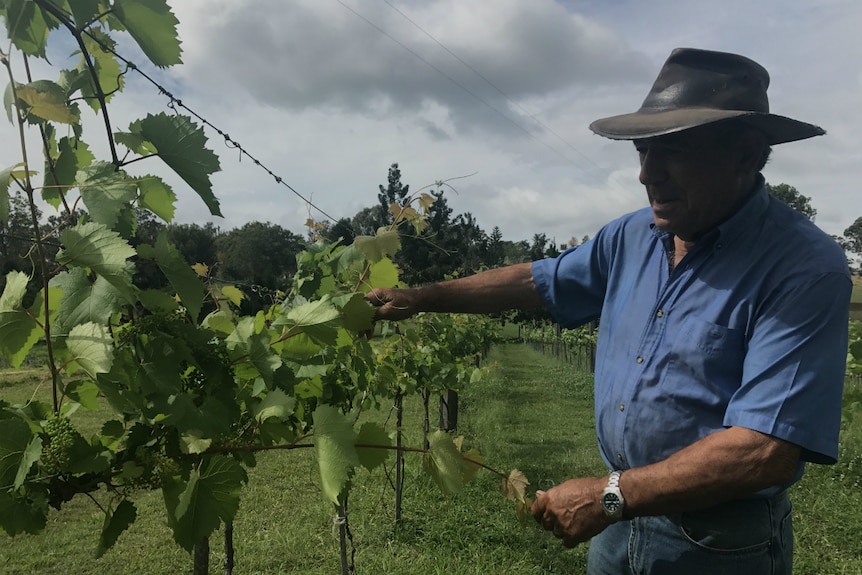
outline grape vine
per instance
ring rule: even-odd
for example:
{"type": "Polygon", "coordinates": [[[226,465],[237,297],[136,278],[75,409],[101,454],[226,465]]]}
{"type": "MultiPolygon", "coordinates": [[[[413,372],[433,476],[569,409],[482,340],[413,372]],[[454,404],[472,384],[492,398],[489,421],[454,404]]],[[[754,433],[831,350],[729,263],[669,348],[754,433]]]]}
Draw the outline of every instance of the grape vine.
{"type": "Polygon", "coordinates": [[[319,462],[321,495],[335,506],[344,505],[355,468],[378,468],[390,452],[422,452],[424,468],[444,491],[454,494],[481,467],[501,475],[505,494],[526,510],[525,479],[519,472],[501,473],[487,466],[475,450],[462,451],[461,441],[430,429],[426,448],[394,446],[382,425],[359,421],[362,412],[416,392],[429,396],[461,385],[480,374],[470,360],[488,346],[491,327],[478,318],[426,316],[399,332],[391,330],[369,341],[374,309],[363,298],[372,288],[396,286],[399,273],[390,258],[400,247],[399,230],[405,226],[421,229],[431,195],[421,194],[391,207],[395,223],[372,236],[358,237],[351,246],[315,242],[299,255],[292,289],[255,316],[240,315],[241,290],[212,280],[203,265],[190,266],[163,234],[153,244],[132,245],[137,223],[134,210],[147,210],[168,223],[172,218],[177,194],[157,175],[130,176],[125,166],[155,157],[176,173],[214,215],[222,215],[209,178],[221,167],[201,127],[185,115],[150,114],[115,132],[110,120],[108,104],[123,87],[123,69],[115,54],[102,48],[116,46],[111,34],[127,32],[156,67],[178,65],[181,52],[176,19],[164,0],[8,0],[0,2],[0,11],[15,53],[0,53],[9,78],[4,105],[19,134],[22,160],[0,173],[0,222],[8,218],[8,192],[12,186],[24,192],[31,209],[38,294],[34,302],[26,301],[32,275],[10,271],[0,298],[0,355],[17,368],[38,343],[47,349],[53,401],[15,404],[0,400],[0,528],[10,535],[41,532],[51,506],[58,508],[77,494],[88,494],[106,515],[96,553],[102,555],[135,520],[134,495],[141,490],[162,490],[169,525],[177,544],[189,551],[235,517],[249,469],[260,451],[314,448],[319,462]],[[30,78],[29,58],[46,58],[49,34],[63,28],[75,41],[79,60],[74,68],[61,70],[56,81],[30,78]],[[84,139],[81,102],[102,116],[111,160],[96,160],[84,139]],[[139,289],[133,282],[135,261],[153,261],[170,285],[170,292],[139,289]],[[101,400],[110,408],[99,432],[87,438],[75,429],[74,417],[78,409],[97,410],[101,400]],[[40,236],[36,205],[38,197],[64,214],[64,224],[49,236],[40,236]],[[41,185],[26,146],[26,131],[35,130],[45,152],[41,185]],[[58,241],[57,269],[50,269],[44,246],[58,241]],[[21,55],[26,82],[21,81],[12,55],[21,55]]]}

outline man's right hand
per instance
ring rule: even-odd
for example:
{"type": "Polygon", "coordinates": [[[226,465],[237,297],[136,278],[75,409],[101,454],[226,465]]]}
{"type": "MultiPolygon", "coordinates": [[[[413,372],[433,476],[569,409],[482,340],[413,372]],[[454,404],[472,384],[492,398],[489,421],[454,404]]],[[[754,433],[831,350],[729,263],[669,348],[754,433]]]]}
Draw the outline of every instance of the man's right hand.
{"type": "Polygon", "coordinates": [[[416,307],[416,289],[392,289],[376,288],[365,295],[365,299],[376,308],[374,320],[390,320],[395,321],[405,319],[415,315],[419,311],[416,307]]]}

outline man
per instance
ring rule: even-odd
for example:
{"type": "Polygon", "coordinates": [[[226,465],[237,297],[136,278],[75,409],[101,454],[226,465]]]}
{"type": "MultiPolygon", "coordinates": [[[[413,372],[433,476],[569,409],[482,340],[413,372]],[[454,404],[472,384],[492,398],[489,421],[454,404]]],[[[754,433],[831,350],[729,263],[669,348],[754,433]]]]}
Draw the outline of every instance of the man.
{"type": "Polygon", "coordinates": [[[612,474],[598,478],[576,478],[538,494],[532,512],[537,521],[569,547],[590,539],[588,574],[791,574],[792,555],[791,507],[785,490],[801,477],[806,462],[833,463],[836,457],[847,340],[850,277],[842,250],[810,221],[767,194],[761,171],[773,145],[824,134],[819,127],[768,113],[766,70],[750,59],[734,54],[679,48],[671,54],[638,112],[598,120],[589,127],[600,136],[632,141],[640,158],[640,180],[646,189],[650,206],[609,223],[588,243],[550,259],[493,270],[470,277],[414,289],[373,291],[368,295],[381,319],[401,319],[421,311],[488,313],[507,309],[546,306],[562,327],[573,327],[600,317],[595,383],[595,413],[600,452],[612,474]]]}

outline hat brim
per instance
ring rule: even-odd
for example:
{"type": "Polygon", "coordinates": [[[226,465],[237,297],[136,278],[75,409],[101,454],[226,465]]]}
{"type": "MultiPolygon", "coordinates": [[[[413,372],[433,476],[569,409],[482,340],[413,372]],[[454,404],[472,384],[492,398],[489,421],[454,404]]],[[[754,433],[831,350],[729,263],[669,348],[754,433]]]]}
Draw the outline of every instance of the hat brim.
{"type": "Polygon", "coordinates": [[[805,139],[825,134],[825,130],[818,126],[778,115],[736,110],[724,110],[705,108],[690,108],[658,112],[647,112],[641,111],[596,120],[588,126],[594,133],[607,138],[619,140],[633,140],[660,136],[730,119],[737,119],[761,131],[767,138],[769,145],[773,145],[805,139]]]}

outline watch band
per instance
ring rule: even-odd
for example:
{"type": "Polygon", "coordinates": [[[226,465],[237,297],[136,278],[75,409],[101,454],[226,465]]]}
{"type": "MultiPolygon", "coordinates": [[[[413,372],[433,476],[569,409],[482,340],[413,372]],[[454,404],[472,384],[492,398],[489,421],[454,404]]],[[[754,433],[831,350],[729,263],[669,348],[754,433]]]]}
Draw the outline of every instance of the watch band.
{"type": "Polygon", "coordinates": [[[622,471],[613,471],[609,476],[607,486],[603,489],[601,497],[601,503],[604,512],[607,517],[615,521],[620,521],[623,517],[625,502],[619,486],[622,471]]]}

